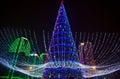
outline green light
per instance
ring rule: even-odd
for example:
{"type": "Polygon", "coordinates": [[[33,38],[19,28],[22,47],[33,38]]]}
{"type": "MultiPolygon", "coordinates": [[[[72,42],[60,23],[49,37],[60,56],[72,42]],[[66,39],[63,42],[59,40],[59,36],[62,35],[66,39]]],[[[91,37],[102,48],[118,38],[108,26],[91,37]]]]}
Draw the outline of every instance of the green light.
{"type": "Polygon", "coordinates": [[[9,52],[13,52],[15,53],[18,52],[16,53],[24,52],[26,56],[30,56],[30,52],[31,48],[30,43],[27,38],[23,37],[19,37],[21,38],[18,38],[12,43],[10,47],[9,52]],[[17,50],[18,46],[19,44],[19,50],[17,50]],[[20,41],[20,45],[19,43],[20,41]]]}
{"type": "Polygon", "coordinates": [[[10,78],[7,76],[0,76],[0,78],[8,78],[6,79],[10,78]]]}
{"type": "MultiPolygon", "coordinates": [[[[10,77],[6,76],[0,76],[0,78],[4,79],[2,78],[7,79],[10,77]]],[[[13,77],[10,79],[22,79],[24,78],[18,77],[13,77]]]]}
{"type": "Polygon", "coordinates": [[[40,64],[43,64],[44,57],[43,59],[44,55],[46,55],[48,54],[42,53],[40,55],[40,64]]]}
{"type": "Polygon", "coordinates": [[[18,77],[12,77],[12,79],[22,79],[24,78],[18,77]]]}
{"type": "MultiPolygon", "coordinates": [[[[12,66],[15,66],[18,58],[18,54],[21,52],[24,52],[26,56],[30,56],[30,52],[31,48],[30,43],[27,38],[23,37],[19,37],[21,38],[18,38],[14,41],[10,47],[9,52],[17,53],[13,56],[13,60],[11,61],[15,64],[12,66]]],[[[10,68],[8,76],[9,78],[13,78],[14,70],[11,70],[10,68]]]]}

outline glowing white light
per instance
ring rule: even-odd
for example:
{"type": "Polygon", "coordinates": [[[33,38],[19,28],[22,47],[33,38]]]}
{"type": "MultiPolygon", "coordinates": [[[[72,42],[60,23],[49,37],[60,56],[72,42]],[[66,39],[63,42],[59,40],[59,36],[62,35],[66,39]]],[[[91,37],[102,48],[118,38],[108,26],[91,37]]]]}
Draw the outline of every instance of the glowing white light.
{"type": "Polygon", "coordinates": [[[24,37],[20,37],[23,39],[28,40],[28,39],[24,37]]]}
{"type": "Polygon", "coordinates": [[[38,56],[38,54],[30,54],[30,56],[38,56]]]}
{"type": "Polygon", "coordinates": [[[33,77],[42,77],[42,71],[46,68],[60,68],[58,67],[66,68],[79,69],[84,72],[82,73],[83,77],[88,78],[98,76],[109,74],[114,72],[120,70],[120,63],[116,63],[111,65],[105,66],[92,66],[84,65],[78,62],[68,61],[64,61],[50,62],[43,64],[33,65],[29,64],[25,64],[21,63],[21,64],[19,63],[20,66],[15,65],[17,66],[12,65],[15,63],[12,63],[9,61],[4,60],[6,59],[0,58],[0,63],[7,67],[11,68],[12,69],[20,72],[33,77]],[[29,67],[29,69],[25,69],[21,67],[23,66],[24,67],[29,67]],[[97,70],[92,70],[95,69],[97,70]],[[32,74],[35,73],[37,74],[32,74]]]}

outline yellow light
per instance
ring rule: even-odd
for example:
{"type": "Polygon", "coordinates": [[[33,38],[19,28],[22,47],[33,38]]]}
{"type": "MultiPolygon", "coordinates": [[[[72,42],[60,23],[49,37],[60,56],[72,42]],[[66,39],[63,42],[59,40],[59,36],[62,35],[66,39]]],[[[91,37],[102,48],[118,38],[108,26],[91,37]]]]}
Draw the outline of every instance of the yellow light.
{"type": "Polygon", "coordinates": [[[80,43],[81,46],[84,46],[84,43],[80,43]]]}
{"type": "Polygon", "coordinates": [[[32,70],[33,69],[31,65],[29,68],[29,70],[32,70]]]}
{"type": "Polygon", "coordinates": [[[96,66],[92,66],[92,69],[95,70],[96,70],[96,66]]]}

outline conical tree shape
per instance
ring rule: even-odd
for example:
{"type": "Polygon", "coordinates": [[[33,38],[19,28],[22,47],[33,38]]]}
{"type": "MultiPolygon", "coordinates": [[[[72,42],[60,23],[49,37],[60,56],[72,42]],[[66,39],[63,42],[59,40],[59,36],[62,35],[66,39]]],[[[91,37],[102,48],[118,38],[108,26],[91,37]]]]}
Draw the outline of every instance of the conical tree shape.
{"type": "MultiPolygon", "coordinates": [[[[63,1],[60,6],[60,8],[58,12],[58,14],[54,28],[52,37],[49,48],[49,62],[54,62],[55,64],[55,66],[59,64],[61,65],[58,67],[49,66],[52,68],[46,68],[43,73],[43,78],[46,79],[71,79],[71,77],[76,79],[80,79],[81,77],[81,71],[77,69],[71,68],[69,67],[71,67],[71,63],[65,63],[70,61],[72,61],[72,64],[76,63],[74,62],[79,62],[78,58],[78,54],[76,52],[76,48],[73,38],[70,27],[66,13],[63,3],[63,1]]],[[[75,65],[74,66],[75,68],[75,65]]]]}
{"type": "Polygon", "coordinates": [[[78,61],[78,56],[76,52],[76,48],[73,38],[70,27],[68,19],[66,13],[63,3],[61,3],[58,13],[58,14],[54,28],[52,38],[50,43],[49,50],[50,57],[51,59],[49,60],[54,61],[60,61],[58,60],[63,61],[78,61]]]}

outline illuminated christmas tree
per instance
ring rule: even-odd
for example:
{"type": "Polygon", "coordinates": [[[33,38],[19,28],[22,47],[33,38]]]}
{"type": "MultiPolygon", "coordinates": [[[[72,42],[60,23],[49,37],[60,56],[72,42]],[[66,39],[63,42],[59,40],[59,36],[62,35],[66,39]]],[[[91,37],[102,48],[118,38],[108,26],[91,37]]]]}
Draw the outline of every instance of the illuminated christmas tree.
{"type": "Polygon", "coordinates": [[[45,69],[45,71],[43,73],[44,79],[68,79],[72,77],[72,78],[79,79],[81,78],[81,74],[80,70],[72,68],[72,67],[75,67],[75,62],[79,62],[78,55],[76,51],[76,47],[74,41],[71,31],[70,27],[66,13],[63,3],[62,1],[59,9],[58,14],[54,28],[52,38],[50,44],[48,54],[49,52],[49,62],[53,62],[57,64],[55,65],[60,65],[59,67],[53,68],[53,67],[45,69]],[[69,68],[70,66],[71,68],[69,68]]]}

